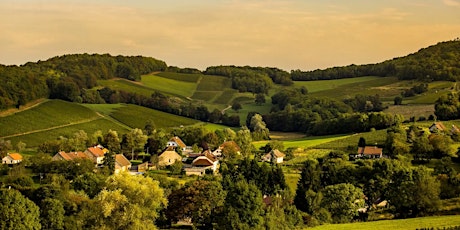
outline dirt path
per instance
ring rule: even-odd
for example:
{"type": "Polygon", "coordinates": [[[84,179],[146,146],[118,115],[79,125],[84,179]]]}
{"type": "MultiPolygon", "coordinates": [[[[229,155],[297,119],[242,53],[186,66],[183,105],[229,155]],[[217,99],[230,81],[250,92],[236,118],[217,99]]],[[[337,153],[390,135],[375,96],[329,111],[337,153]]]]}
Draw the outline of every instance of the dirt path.
{"type": "Polygon", "coordinates": [[[70,126],[86,123],[103,118],[106,119],[100,114],[98,114],[98,117],[90,118],[92,119],[87,119],[76,122],[74,122],[67,124],[55,126],[48,128],[35,130],[21,133],[11,135],[0,137],[1,138],[5,138],[3,139],[19,136],[26,135],[36,133],[53,130],[53,129],[57,129],[70,126]]]}
{"type": "Polygon", "coordinates": [[[227,107],[222,110],[221,111],[222,114],[225,114],[225,111],[229,109],[231,109],[232,106],[231,105],[227,105],[229,106],[227,107]]]}

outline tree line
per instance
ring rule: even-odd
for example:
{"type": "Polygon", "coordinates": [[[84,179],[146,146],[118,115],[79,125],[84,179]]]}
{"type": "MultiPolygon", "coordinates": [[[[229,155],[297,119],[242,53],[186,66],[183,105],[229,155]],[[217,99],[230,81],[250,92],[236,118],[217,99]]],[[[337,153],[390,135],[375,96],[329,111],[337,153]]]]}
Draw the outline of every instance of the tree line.
{"type": "Polygon", "coordinates": [[[42,98],[54,98],[82,102],[81,93],[96,86],[97,80],[118,77],[125,78],[131,80],[139,80],[141,75],[149,73],[153,71],[164,71],[167,67],[165,62],[150,57],[134,56],[112,56],[108,54],[73,54],[54,57],[45,61],[29,62],[20,66],[10,66],[0,65],[0,78],[5,84],[0,84],[0,109],[5,109],[14,106],[18,107],[28,102],[42,98]]]}
{"type": "Polygon", "coordinates": [[[460,40],[453,40],[451,41],[441,42],[435,45],[421,49],[417,52],[404,57],[396,58],[375,64],[357,65],[352,65],[341,67],[334,67],[321,70],[319,69],[311,71],[291,70],[291,76],[292,80],[303,81],[322,80],[326,80],[348,78],[367,76],[377,76],[381,77],[394,76],[401,80],[408,80],[415,79],[423,81],[438,81],[443,80],[452,81],[456,81],[460,79],[460,65],[458,61],[460,56],[460,40]]]}

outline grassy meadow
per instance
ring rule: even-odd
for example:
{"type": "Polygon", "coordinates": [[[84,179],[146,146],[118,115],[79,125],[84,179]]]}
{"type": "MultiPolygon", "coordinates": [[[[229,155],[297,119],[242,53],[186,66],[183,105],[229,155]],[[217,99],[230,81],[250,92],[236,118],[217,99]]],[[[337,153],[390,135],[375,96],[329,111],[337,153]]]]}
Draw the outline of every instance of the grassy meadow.
{"type": "Polygon", "coordinates": [[[347,230],[351,229],[356,230],[366,230],[370,229],[375,230],[389,230],[387,229],[396,230],[413,230],[423,228],[428,228],[441,229],[445,227],[460,226],[460,215],[453,215],[451,216],[437,216],[417,218],[406,219],[386,220],[366,222],[355,223],[339,224],[331,224],[319,226],[312,228],[307,228],[313,230],[347,230]]]}

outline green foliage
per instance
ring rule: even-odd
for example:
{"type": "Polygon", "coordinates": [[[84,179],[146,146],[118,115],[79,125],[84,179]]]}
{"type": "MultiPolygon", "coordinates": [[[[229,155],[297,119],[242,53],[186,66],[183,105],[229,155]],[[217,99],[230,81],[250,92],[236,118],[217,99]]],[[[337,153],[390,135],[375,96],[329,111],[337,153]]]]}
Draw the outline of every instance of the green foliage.
{"type": "Polygon", "coordinates": [[[409,217],[422,216],[438,210],[440,203],[439,195],[440,193],[440,184],[427,168],[423,167],[419,167],[412,169],[404,169],[396,171],[393,175],[392,180],[394,182],[389,184],[387,196],[391,198],[391,203],[395,208],[395,212],[402,217],[409,217]]]}
{"type": "Polygon", "coordinates": [[[186,184],[183,188],[172,191],[168,198],[168,206],[166,214],[173,223],[183,219],[190,218],[192,222],[195,226],[213,227],[212,226],[215,216],[221,214],[224,205],[226,194],[220,183],[216,181],[197,180],[186,184]]]}
{"type": "Polygon", "coordinates": [[[113,229],[118,229],[122,228],[127,229],[155,229],[154,221],[158,216],[158,212],[161,207],[166,204],[163,191],[159,186],[158,182],[153,180],[149,177],[137,176],[131,176],[127,174],[119,174],[108,177],[107,181],[107,190],[104,190],[95,198],[96,202],[94,209],[95,213],[99,213],[94,227],[113,229]]]}
{"type": "Polygon", "coordinates": [[[352,184],[342,183],[343,184],[338,184],[326,186],[322,191],[323,197],[321,201],[321,206],[324,207],[331,213],[332,219],[334,223],[342,223],[349,222],[356,216],[359,208],[364,208],[364,195],[361,189],[356,187],[352,184]]]}
{"type": "Polygon", "coordinates": [[[442,96],[436,101],[435,106],[435,114],[439,120],[449,120],[456,119],[460,117],[459,114],[460,102],[459,95],[456,93],[451,93],[442,96]]]}
{"type": "Polygon", "coordinates": [[[227,188],[227,195],[223,209],[223,217],[220,218],[218,222],[219,223],[218,228],[221,229],[262,229],[263,221],[263,210],[262,195],[257,186],[251,183],[249,185],[244,179],[236,182],[227,188]]]}
{"type": "Polygon", "coordinates": [[[415,53],[402,57],[375,64],[359,65],[351,65],[343,67],[334,67],[321,70],[305,71],[295,70],[291,71],[291,76],[293,80],[302,80],[306,81],[323,79],[321,80],[348,78],[367,76],[378,76],[382,77],[391,76],[396,76],[400,79],[416,79],[428,81],[435,80],[458,80],[458,73],[460,70],[458,63],[458,59],[460,47],[460,41],[454,40],[439,43],[435,45],[422,49],[415,53]]]}
{"type": "Polygon", "coordinates": [[[64,229],[64,216],[65,212],[64,207],[61,201],[56,199],[48,198],[45,199],[40,202],[40,217],[43,230],[44,229],[50,229],[57,230],[64,229]]]}
{"type": "Polygon", "coordinates": [[[0,226],[0,229],[4,230],[11,229],[25,230],[34,229],[41,229],[39,214],[40,216],[39,207],[27,198],[22,195],[19,191],[12,189],[0,189],[0,219],[2,223],[0,226]]]}

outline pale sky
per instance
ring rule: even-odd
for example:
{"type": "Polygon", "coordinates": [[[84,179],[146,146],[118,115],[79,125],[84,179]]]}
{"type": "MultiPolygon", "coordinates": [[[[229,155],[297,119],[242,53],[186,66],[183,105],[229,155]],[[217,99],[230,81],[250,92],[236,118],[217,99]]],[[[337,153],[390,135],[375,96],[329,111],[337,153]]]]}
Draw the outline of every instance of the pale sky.
{"type": "Polygon", "coordinates": [[[243,65],[276,67],[289,71],[293,69],[309,70],[353,64],[377,63],[395,57],[404,56],[430,45],[460,37],[460,0],[381,0],[377,1],[359,0],[196,0],[0,0],[0,64],[21,64],[43,60],[59,55],[77,53],[109,53],[113,55],[140,55],[158,58],[170,65],[202,69],[215,65],[243,65]]]}

